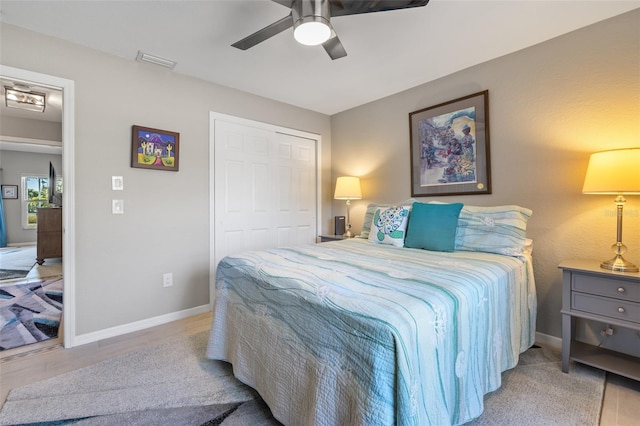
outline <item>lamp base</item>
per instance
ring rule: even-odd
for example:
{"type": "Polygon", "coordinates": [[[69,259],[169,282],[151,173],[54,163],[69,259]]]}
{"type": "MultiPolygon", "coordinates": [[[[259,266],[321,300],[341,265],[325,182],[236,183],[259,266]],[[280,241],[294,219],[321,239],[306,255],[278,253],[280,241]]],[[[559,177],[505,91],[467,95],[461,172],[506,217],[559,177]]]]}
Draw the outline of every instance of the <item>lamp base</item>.
{"type": "Polygon", "coordinates": [[[621,272],[639,272],[639,268],[632,263],[626,260],[620,255],[616,255],[613,259],[607,260],[602,262],[600,266],[604,269],[621,272]]]}

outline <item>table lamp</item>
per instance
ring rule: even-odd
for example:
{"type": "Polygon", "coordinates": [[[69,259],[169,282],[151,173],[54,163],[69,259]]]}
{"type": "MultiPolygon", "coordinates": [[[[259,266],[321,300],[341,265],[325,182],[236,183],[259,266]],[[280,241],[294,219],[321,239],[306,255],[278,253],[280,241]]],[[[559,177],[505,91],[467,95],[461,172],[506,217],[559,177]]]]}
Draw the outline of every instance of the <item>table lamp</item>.
{"type": "Polygon", "coordinates": [[[634,148],[611,150],[593,153],[590,158],[585,178],[583,189],[583,194],[609,194],[616,195],[615,201],[617,208],[617,241],[611,248],[615,255],[612,259],[601,262],[601,268],[621,272],[638,272],[640,268],[623,258],[623,254],[627,252],[627,248],[622,242],[622,230],[623,208],[626,201],[624,195],[632,194],[636,195],[640,194],[640,147],[634,148]]]}
{"type": "Polygon", "coordinates": [[[358,177],[347,176],[337,177],[335,192],[334,195],[334,199],[341,200],[346,200],[347,209],[346,222],[346,229],[345,236],[349,238],[354,237],[350,230],[351,226],[350,221],[350,200],[362,199],[360,180],[358,177]]]}

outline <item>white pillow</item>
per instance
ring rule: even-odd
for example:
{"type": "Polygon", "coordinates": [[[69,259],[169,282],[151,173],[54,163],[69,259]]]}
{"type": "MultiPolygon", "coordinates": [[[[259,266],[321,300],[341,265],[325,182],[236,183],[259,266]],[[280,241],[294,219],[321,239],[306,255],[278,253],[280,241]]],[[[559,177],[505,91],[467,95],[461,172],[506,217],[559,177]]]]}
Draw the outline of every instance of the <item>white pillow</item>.
{"type": "Polygon", "coordinates": [[[406,235],[406,231],[410,210],[410,206],[393,206],[391,207],[380,207],[375,210],[372,220],[368,240],[373,243],[382,244],[389,244],[398,247],[404,247],[404,240],[406,235]]]}
{"type": "Polygon", "coordinates": [[[527,222],[533,212],[529,209],[514,205],[488,207],[464,206],[459,216],[456,234],[456,250],[479,251],[515,256],[520,255],[526,251],[526,232],[527,222]]]}
{"type": "Polygon", "coordinates": [[[384,207],[389,207],[389,205],[385,205],[373,203],[369,203],[364,218],[362,228],[359,237],[362,238],[368,238],[370,234],[371,225],[373,220],[374,215],[377,209],[384,207]]]}

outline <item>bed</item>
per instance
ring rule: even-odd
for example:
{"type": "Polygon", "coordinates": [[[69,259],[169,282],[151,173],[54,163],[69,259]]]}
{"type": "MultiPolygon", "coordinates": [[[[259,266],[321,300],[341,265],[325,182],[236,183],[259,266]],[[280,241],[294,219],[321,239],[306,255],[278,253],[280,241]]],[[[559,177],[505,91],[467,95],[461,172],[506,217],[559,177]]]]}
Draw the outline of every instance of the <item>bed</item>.
{"type": "Polygon", "coordinates": [[[217,266],[215,304],[206,357],[232,363],[235,377],[257,390],[278,420],[287,425],[452,425],[464,423],[482,414],[484,395],[501,387],[501,372],[516,366],[519,355],[533,344],[535,331],[536,297],[531,255],[525,243],[526,221],[532,212],[521,207],[463,208],[454,227],[454,250],[444,251],[405,246],[410,233],[420,229],[410,223],[411,213],[401,233],[396,229],[389,233],[403,240],[402,246],[374,241],[381,233],[374,223],[387,206],[369,206],[366,221],[371,217],[374,225],[358,238],[319,244],[249,252],[224,258],[217,266]]]}

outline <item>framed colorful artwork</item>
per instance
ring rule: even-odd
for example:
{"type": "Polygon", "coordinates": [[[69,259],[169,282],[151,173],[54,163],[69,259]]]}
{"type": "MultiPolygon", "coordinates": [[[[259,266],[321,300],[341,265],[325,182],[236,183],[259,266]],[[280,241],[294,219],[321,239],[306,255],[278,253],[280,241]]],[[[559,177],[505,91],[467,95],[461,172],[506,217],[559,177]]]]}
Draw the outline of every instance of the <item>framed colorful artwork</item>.
{"type": "Polygon", "coordinates": [[[170,171],[179,171],[179,133],[134,125],[132,128],[132,140],[131,167],[170,171]]]}
{"type": "Polygon", "coordinates": [[[18,199],[18,186],[16,185],[1,185],[2,198],[5,199],[18,199]]]}
{"type": "Polygon", "coordinates": [[[416,111],[409,114],[410,125],[411,197],[450,195],[477,194],[491,194],[490,164],[488,91],[484,91],[416,111]]]}

